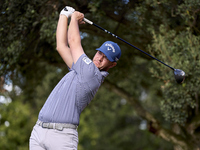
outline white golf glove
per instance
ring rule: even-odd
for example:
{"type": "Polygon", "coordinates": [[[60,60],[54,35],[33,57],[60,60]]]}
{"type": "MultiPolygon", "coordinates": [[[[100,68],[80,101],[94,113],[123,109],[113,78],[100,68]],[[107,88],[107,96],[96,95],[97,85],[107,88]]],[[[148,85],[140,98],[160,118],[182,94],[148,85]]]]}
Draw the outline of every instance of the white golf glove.
{"type": "Polygon", "coordinates": [[[67,6],[60,12],[60,16],[62,14],[68,17],[68,18],[71,17],[72,13],[76,10],[74,8],[67,6]]]}

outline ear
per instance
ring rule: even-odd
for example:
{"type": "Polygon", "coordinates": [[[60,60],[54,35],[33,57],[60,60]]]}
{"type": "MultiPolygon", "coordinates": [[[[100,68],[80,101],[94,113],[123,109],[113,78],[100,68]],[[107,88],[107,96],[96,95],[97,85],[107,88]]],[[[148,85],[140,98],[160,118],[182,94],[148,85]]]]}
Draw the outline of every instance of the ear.
{"type": "Polygon", "coordinates": [[[112,64],[108,67],[111,68],[112,68],[118,64],[116,62],[112,62],[112,64]]]}

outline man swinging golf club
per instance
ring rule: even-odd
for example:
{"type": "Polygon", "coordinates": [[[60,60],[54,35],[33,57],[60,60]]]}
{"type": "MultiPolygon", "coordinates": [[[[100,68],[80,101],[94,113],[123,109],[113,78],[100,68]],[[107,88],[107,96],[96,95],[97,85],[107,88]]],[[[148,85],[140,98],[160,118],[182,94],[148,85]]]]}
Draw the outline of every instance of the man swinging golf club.
{"type": "Polygon", "coordinates": [[[30,139],[30,150],[77,150],[78,142],[78,135],[77,128],[79,124],[79,119],[80,115],[83,110],[90,102],[93,98],[98,89],[102,83],[104,79],[108,74],[108,70],[116,65],[121,55],[121,51],[119,46],[115,43],[110,41],[106,41],[100,48],[97,48],[97,52],[92,60],[88,58],[83,49],[81,43],[81,39],[79,31],[79,25],[85,23],[82,21],[84,16],[81,12],[76,11],[71,7],[67,6],[61,11],[57,27],[56,40],[57,38],[57,49],[62,58],[68,67],[69,71],[60,81],[53,90],[46,101],[44,105],[40,111],[37,122],[32,131],[30,139]],[[67,31],[68,21],[69,16],[71,19],[68,30],[67,31]]]}

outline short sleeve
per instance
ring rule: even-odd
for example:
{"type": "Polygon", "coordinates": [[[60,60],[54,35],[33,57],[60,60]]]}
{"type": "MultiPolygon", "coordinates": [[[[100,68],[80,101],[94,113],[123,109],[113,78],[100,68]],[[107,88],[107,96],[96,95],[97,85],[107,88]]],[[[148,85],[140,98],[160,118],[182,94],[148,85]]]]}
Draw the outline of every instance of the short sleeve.
{"type": "Polygon", "coordinates": [[[98,69],[90,58],[87,58],[89,57],[85,54],[84,54],[82,55],[81,55],[77,62],[74,65],[73,63],[72,69],[75,70],[75,71],[77,74],[80,80],[82,80],[82,82],[84,82],[91,79],[92,78],[96,75],[98,74],[95,72],[99,71],[98,69]]]}

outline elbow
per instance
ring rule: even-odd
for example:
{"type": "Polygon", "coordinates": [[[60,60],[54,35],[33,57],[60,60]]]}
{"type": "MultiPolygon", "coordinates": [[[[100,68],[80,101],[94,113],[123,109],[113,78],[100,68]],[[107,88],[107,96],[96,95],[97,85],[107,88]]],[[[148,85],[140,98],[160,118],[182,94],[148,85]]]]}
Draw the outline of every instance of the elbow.
{"type": "Polygon", "coordinates": [[[63,41],[64,40],[57,39],[56,44],[56,50],[58,51],[62,51],[62,50],[66,48],[64,47],[68,47],[68,46],[67,42],[63,41]]]}
{"type": "Polygon", "coordinates": [[[61,50],[61,47],[63,44],[60,39],[56,39],[56,49],[57,51],[61,50]]]}
{"type": "Polygon", "coordinates": [[[59,45],[59,43],[56,47],[56,49],[59,53],[60,52],[64,49],[66,49],[64,48],[68,46],[63,45],[59,45]]]}
{"type": "Polygon", "coordinates": [[[61,49],[61,48],[58,44],[56,47],[57,52],[58,51],[62,50],[61,49]]]}

